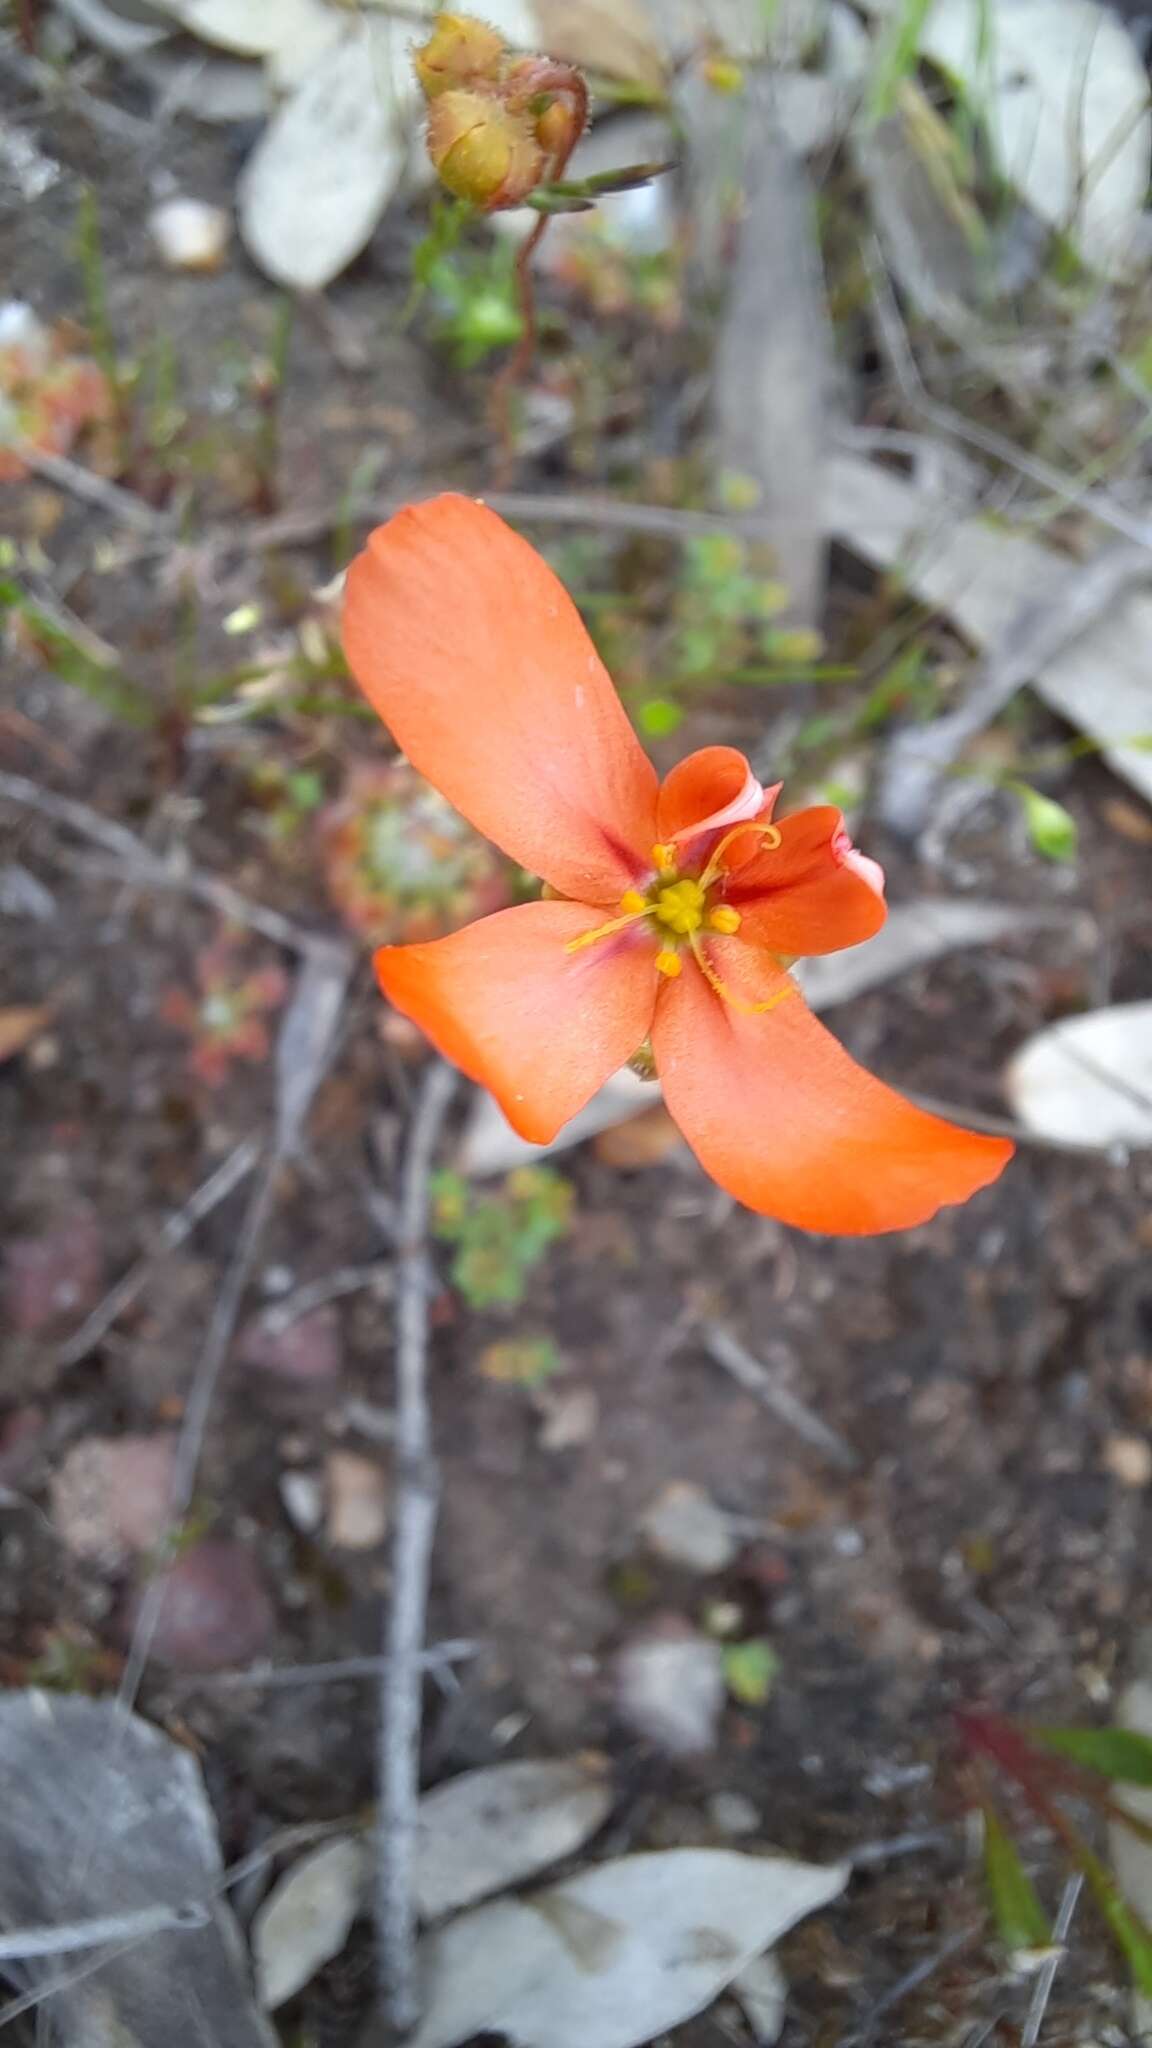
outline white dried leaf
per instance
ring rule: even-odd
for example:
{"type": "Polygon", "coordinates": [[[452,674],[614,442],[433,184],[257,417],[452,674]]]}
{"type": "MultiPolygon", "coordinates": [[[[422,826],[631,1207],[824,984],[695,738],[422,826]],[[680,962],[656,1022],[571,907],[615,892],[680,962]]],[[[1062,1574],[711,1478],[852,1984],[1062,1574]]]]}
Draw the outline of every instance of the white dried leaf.
{"type": "Polygon", "coordinates": [[[824,1867],[724,1850],[687,1848],[630,1856],[595,1867],[524,1901],[499,1901],[462,1916],[426,1938],[421,1952],[426,2014],[408,2048],[451,2048],[481,2032],[501,2032],[520,2048],[635,2048],[706,2008],[736,1976],[801,1918],[837,1897],[847,1882],[846,1866],[824,1867]]]}
{"type": "Polygon", "coordinates": [[[258,1999],[263,2010],[273,2011],[296,1995],[324,1965],[342,1951],[361,1906],[368,1866],[365,1845],[357,1838],[341,1836],[298,1860],[277,1884],[254,1918],[252,1940],[258,1999]]]}
{"type": "MultiPolygon", "coordinates": [[[[830,459],[825,474],[825,514],[830,534],[870,563],[899,568],[905,589],[947,616],[979,647],[993,645],[1013,626],[1025,598],[1039,605],[1065,587],[1070,571],[1068,555],[975,517],[958,517],[955,502],[941,492],[925,490],[890,471],[851,455],[830,459]]],[[[1096,742],[1105,761],[1152,801],[1152,751],[1140,743],[1152,733],[1152,677],[1147,656],[1152,634],[1152,597],[1134,592],[1043,664],[1033,684],[1048,706],[1096,742]]]]}
{"type": "Polygon", "coordinates": [[[183,27],[213,45],[241,55],[267,57],[292,44],[298,37],[316,32],[318,22],[338,36],[341,25],[340,13],[320,0],[169,0],[170,9],[183,27]]]}
{"type": "Polygon", "coordinates": [[[578,1849],[604,1822],[612,1806],[612,1791],[604,1758],[590,1754],[567,1759],[514,1761],[465,1773],[428,1792],[420,1801],[414,1890],[419,1911],[424,1919],[436,1919],[528,1879],[578,1849]]]}
{"type": "Polygon", "coordinates": [[[106,0],[60,0],[63,10],[86,37],[104,51],[121,58],[132,58],[160,44],[172,33],[172,25],[159,16],[144,19],[126,13],[106,0]]]}
{"type": "MultiPolygon", "coordinates": [[[[831,1008],[957,950],[996,943],[1051,921],[1053,913],[974,899],[942,899],[924,898],[894,905],[878,935],[864,943],[837,954],[812,958],[799,963],[795,973],[811,1006],[818,1011],[831,1008]]],[[[1066,924],[1066,913],[1060,912],[1061,921],[1066,924]]]]}
{"type": "Polygon", "coordinates": [[[147,51],[135,62],[134,69],[148,84],[166,116],[179,111],[208,124],[229,125],[236,122],[259,120],[268,110],[269,96],[263,65],[241,59],[216,55],[207,50],[195,55],[196,45],[176,44],[147,51]]]}
{"type": "Polygon", "coordinates": [[[788,1986],[782,1970],[772,1955],[755,1957],[732,1983],[731,1990],[743,2010],[757,2048],[772,2048],[783,2028],[786,2012],[788,1986]]]}
{"type": "Polygon", "coordinates": [[[273,118],[244,169],[239,190],[240,227],[249,250],[262,269],[278,283],[303,291],[321,290],[363,249],[402,175],[406,159],[405,126],[414,103],[415,87],[403,24],[376,18],[356,22],[273,118]]]}
{"type": "Polygon", "coordinates": [[[970,105],[985,121],[1002,174],[1042,220],[1070,233],[1086,265],[1105,274],[1123,273],[1132,263],[1152,157],[1152,117],[1148,112],[1148,78],[1131,36],[1114,11],[1087,0],[936,0],[921,32],[919,48],[961,86],[970,105]]]}
{"type": "Polygon", "coordinates": [[[1114,1006],[1058,1022],[1033,1037],[1014,1057],[1006,1072],[1006,1088],[1015,1115],[1032,1131],[1057,1141],[1097,1149],[1117,1145],[1134,1148],[1152,1146],[1152,1000],[1114,1006]]]}

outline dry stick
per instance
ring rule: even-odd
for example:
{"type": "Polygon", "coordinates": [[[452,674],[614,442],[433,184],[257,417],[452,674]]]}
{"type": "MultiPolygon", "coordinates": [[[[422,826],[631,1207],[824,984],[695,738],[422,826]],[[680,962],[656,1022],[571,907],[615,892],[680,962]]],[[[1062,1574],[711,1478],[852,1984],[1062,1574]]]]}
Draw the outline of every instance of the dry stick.
{"type": "Polygon", "coordinates": [[[701,1340],[710,1357],[763,1405],[842,1470],[856,1470],[860,1461],[851,1445],[778,1381],[766,1366],[720,1325],[709,1324],[700,1331],[701,1340]]]}
{"type": "Polygon", "coordinates": [[[1041,602],[1025,598],[995,644],[970,675],[961,704],[940,718],[899,733],[888,748],[880,776],[879,810],[886,825],[907,837],[920,832],[933,809],[940,781],[968,743],[986,728],[1025,685],[1114,608],[1120,598],[1152,577],[1148,544],[1125,540],[1107,545],[1093,561],[1071,570],[1059,592],[1041,602]]]}
{"type": "Polygon", "coordinates": [[[1043,460],[1019,448],[1012,441],[932,397],[921,379],[878,244],[873,241],[864,250],[879,338],[905,404],[943,436],[958,439],[1021,474],[1066,505],[1082,509],[1125,538],[1147,549],[1152,548],[1152,521],[1131,513],[1107,494],[1067,476],[1043,460]]]}
{"type": "Polygon", "coordinates": [[[200,1186],[180,1210],[173,1212],[162,1224],[155,1247],[139,1259],[107,1293],[102,1301],[57,1352],[56,1363],[61,1370],[77,1363],[96,1347],[112,1326],[142,1292],[161,1259],[182,1245],[199,1225],[254,1169],[262,1148],[258,1139],[244,1139],[200,1186]]]}
{"type": "MultiPolygon", "coordinates": [[[[363,1656],[307,1664],[276,1666],[255,1666],[248,1669],[207,1675],[189,1676],[185,1683],[188,1690],[274,1689],[368,1678],[377,1679],[389,1669],[389,1659],[381,1656],[363,1656]]],[[[449,1639],[420,1651],[417,1660],[421,1669],[436,1672],[479,1655],[482,1645],[468,1639],[449,1639]]]]}
{"type": "MultiPolygon", "coordinates": [[[[317,942],[305,960],[276,1038],[277,1112],[275,1132],[247,1206],[233,1254],[210,1319],[176,1445],[169,1505],[172,1526],[178,1527],[189,1511],[211,1407],[237,1322],[254,1258],[271,1210],[279,1167],[296,1150],[309,1108],[332,1051],[339,1011],[353,964],[352,951],[335,942],[317,942]]],[[[167,1590],[163,1574],[156,1574],[146,1587],[116,1698],[126,1712],[133,1706],[153,1643],[167,1590]]]]}
{"type": "MultiPolygon", "coordinates": [[[[276,1177],[282,1155],[278,1146],[271,1147],[247,1207],[233,1257],[215,1303],[177,1439],[169,1501],[171,1526],[177,1530],[186,1518],[192,1502],[207,1423],[223,1366],[227,1357],[255,1254],[272,1206],[276,1177]]],[[[165,1576],[159,1571],[147,1582],[116,1695],[117,1705],[127,1714],[134,1705],[155,1638],[167,1592],[165,1576]]]]}
{"type": "Polygon", "coordinates": [[[378,1815],[376,1839],[376,1921],[379,1998],[387,2018],[397,2029],[410,2030],[418,2018],[413,1867],[417,1824],[422,1694],[421,1664],[432,1544],[439,1499],[427,1395],[429,1182],[435,1154],[458,1079],[455,1069],[438,1062],[424,1080],[409,1137],[401,1190],[401,1234],[396,1273],[396,1474],[398,1490],[391,1559],[392,1591],[385,1619],[383,1651],[388,1661],[380,1679],[378,1748],[378,1815]]]}
{"type": "Polygon", "coordinates": [[[197,1902],[190,1901],[184,1905],[143,1907],[118,1914],[41,1927],[34,1927],[0,1932],[0,1963],[51,1957],[102,1946],[111,1941],[146,1937],[155,1933],[199,1929],[209,1925],[210,1912],[197,1902]]]}
{"type": "Polygon", "coordinates": [[[173,521],[150,506],[144,499],[64,456],[39,449],[18,441],[12,451],[28,470],[84,502],[107,512],[121,523],[143,533],[171,542],[176,530],[173,521]]]}
{"type": "Polygon", "coordinates": [[[178,868],[153,852],[137,835],[87,805],[44,788],[26,777],[0,771],[0,797],[21,805],[65,827],[110,853],[115,865],[93,864],[90,870],[156,888],[181,891],[209,905],[227,919],[253,928],[283,948],[307,955],[321,942],[282,914],[254,902],[228,884],[196,870],[178,868]]]}
{"type": "Polygon", "coordinates": [[[1020,2039],[1020,2048],[1037,2048],[1058,1968],[1065,1953],[1065,1947],[1084,1881],[1081,1873],[1075,1873],[1066,1884],[1053,1928],[1051,1951],[1039,1969],[1020,2039]]]}

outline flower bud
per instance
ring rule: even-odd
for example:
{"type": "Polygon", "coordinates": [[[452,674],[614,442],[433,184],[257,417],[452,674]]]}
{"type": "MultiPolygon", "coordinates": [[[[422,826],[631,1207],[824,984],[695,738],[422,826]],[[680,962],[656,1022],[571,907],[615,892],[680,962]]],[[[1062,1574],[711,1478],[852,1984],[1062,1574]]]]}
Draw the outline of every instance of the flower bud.
{"type": "Polygon", "coordinates": [[[456,196],[487,212],[518,205],[541,183],[547,160],[528,118],[510,113],[497,97],[479,90],[448,90],[433,100],[429,110],[427,142],[429,157],[443,185],[456,196]]]}
{"type": "Polygon", "coordinates": [[[485,23],[467,15],[443,12],[437,15],[429,41],[414,49],[413,61],[418,80],[429,103],[452,89],[480,84],[498,85],[506,54],[506,47],[500,35],[485,23]]]}
{"type": "Polygon", "coordinates": [[[582,134],[584,125],[583,110],[557,97],[535,120],[535,135],[548,159],[565,165],[582,134]]]}

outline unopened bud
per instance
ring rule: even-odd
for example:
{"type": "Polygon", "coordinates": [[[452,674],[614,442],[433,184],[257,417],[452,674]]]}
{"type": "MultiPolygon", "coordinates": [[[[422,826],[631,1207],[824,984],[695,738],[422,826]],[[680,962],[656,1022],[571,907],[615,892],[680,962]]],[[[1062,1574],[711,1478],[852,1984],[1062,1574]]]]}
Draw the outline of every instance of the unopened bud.
{"type": "Polygon", "coordinates": [[[499,84],[507,49],[500,35],[485,23],[467,15],[443,12],[438,14],[428,41],[414,50],[413,63],[422,91],[431,102],[450,90],[480,84],[499,84]]]}
{"type": "Polygon", "coordinates": [[[480,91],[449,90],[433,100],[429,110],[427,145],[430,159],[443,185],[456,196],[488,212],[520,205],[542,180],[547,160],[527,118],[510,113],[498,98],[480,91]]]}

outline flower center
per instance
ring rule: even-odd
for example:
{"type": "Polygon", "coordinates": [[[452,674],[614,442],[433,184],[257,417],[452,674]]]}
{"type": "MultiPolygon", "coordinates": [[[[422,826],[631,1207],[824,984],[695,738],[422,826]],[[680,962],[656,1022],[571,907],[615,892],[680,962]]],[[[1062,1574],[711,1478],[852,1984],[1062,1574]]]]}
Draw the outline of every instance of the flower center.
{"type": "Polygon", "coordinates": [[[580,951],[644,920],[652,920],[661,943],[653,961],[657,972],[672,980],[682,974],[685,948],[715,993],[732,1007],[747,1014],[761,1014],[776,1007],[793,989],[791,982],[763,1002],[751,1003],[731,990],[715,970],[702,948],[705,933],[733,937],[743,923],[740,912],[730,903],[708,900],[723,888],[727,875],[723,857],[732,841],[751,831],[771,851],[781,845],[781,834],[776,826],[750,821],[736,825],[715,848],[700,876],[680,876],[675,866],[676,847],[668,842],[654,846],[651,857],[656,876],[646,891],[628,890],[620,900],[620,916],[566,943],[567,953],[580,951]]]}

